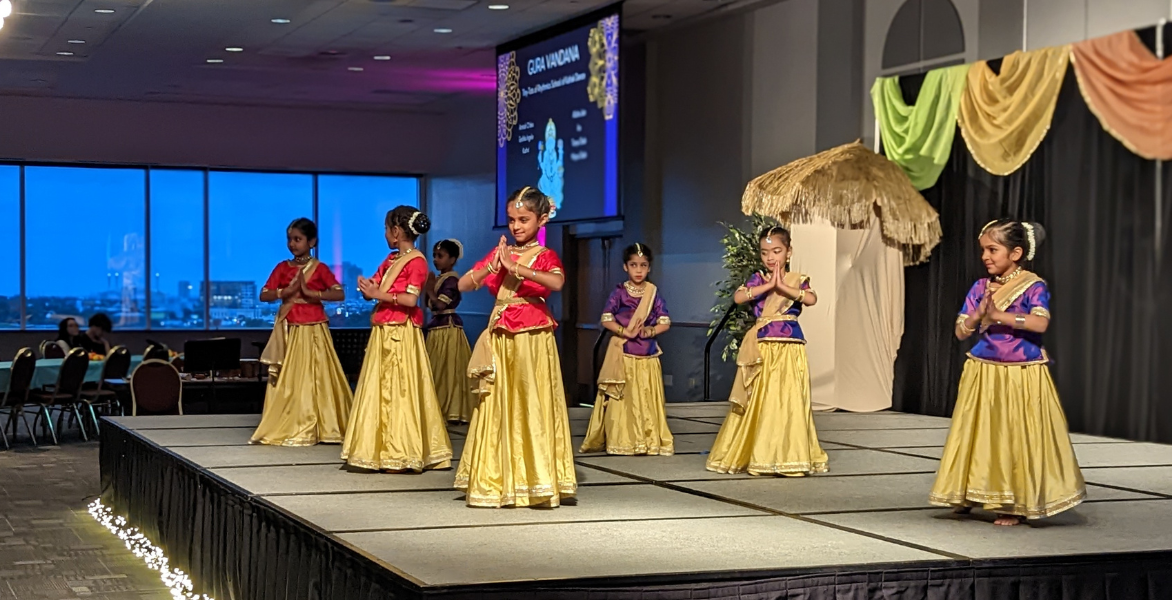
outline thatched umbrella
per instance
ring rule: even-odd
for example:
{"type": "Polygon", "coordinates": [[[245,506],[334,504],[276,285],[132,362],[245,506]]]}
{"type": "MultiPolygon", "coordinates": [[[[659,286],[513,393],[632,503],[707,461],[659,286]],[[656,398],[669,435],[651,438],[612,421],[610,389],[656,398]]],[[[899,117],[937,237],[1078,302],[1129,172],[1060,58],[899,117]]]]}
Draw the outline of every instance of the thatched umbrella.
{"type": "Polygon", "coordinates": [[[773,217],[784,223],[808,223],[817,218],[827,219],[837,228],[854,229],[866,227],[877,213],[881,226],[881,232],[886,243],[901,250],[905,266],[925,262],[942,235],[938,214],[916,189],[899,166],[856,141],[788,164],[749,181],[743,196],[742,209],[747,216],[755,213],[773,217]]]}

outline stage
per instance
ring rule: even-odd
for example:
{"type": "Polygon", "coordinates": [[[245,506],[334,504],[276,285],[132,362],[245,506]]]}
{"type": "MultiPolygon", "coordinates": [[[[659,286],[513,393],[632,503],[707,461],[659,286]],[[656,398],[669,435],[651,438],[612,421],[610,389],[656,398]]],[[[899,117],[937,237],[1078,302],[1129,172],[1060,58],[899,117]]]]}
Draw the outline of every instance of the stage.
{"type": "MultiPolygon", "coordinates": [[[[897,413],[815,415],[819,436],[830,457],[830,473],[806,478],[767,478],[709,473],[703,461],[727,410],[726,403],[668,404],[677,455],[669,457],[575,456],[580,487],[577,503],[556,509],[471,509],[451,486],[455,470],[399,475],[347,471],[338,458],[339,446],[288,448],[246,445],[259,415],[104,418],[101,457],[103,502],[162,547],[174,566],[190,573],[196,590],[221,600],[422,598],[426,597],[515,598],[918,598],[949,599],[1172,598],[1172,447],[1074,434],[1075,448],[1088,485],[1088,501],[1054,518],[1014,528],[993,527],[989,513],[960,517],[925,504],[948,428],[948,419],[897,413]]],[[[580,445],[590,409],[570,408],[575,449],[580,445]]],[[[457,458],[462,448],[464,426],[450,428],[457,458]]]]}

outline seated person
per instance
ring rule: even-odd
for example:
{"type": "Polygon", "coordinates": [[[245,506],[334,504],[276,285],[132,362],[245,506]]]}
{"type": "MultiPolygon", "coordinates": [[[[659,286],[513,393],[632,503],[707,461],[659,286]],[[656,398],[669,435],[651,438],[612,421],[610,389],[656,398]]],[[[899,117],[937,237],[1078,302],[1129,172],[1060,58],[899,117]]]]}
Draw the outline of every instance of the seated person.
{"type": "Polygon", "coordinates": [[[96,313],[90,317],[88,322],[89,326],[86,332],[78,338],[79,343],[78,346],[85,348],[88,352],[104,356],[108,354],[110,349],[110,345],[109,341],[105,339],[105,335],[112,331],[113,325],[111,319],[105,313],[96,313]]]}
{"type": "Polygon", "coordinates": [[[62,320],[59,324],[59,331],[56,342],[66,353],[73,348],[81,346],[82,342],[80,338],[83,337],[80,332],[80,328],[76,319],[71,317],[62,320]]]}

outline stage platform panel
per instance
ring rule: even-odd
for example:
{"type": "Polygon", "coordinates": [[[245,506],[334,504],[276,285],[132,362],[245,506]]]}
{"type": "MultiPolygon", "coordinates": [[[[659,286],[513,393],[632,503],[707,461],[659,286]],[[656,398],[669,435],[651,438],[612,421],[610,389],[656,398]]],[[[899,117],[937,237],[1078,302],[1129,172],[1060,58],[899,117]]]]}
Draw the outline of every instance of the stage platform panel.
{"type": "MultiPolygon", "coordinates": [[[[1088,482],[1088,502],[1055,518],[1016,528],[994,528],[989,514],[958,518],[948,510],[925,505],[948,428],[948,419],[888,412],[870,414],[818,413],[814,418],[830,458],[830,473],[810,477],[784,478],[713,474],[703,467],[727,403],[669,404],[667,409],[679,453],[671,457],[629,457],[579,453],[575,458],[580,485],[577,501],[557,509],[469,509],[453,486],[454,470],[395,475],[352,470],[341,463],[337,444],[288,449],[246,443],[259,416],[120,417],[109,420],[197,467],[360,551],[418,586],[468,586],[526,581],[637,576],[654,578],[801,569],[852,568],[906,563],[908,568],[945,561],[1172,550],[1172,447],[1076,434],[1075,447],[1088,482]]],[[[586,427],[590,408],[569,409],[576,451],[586,427]]],[[[451,426],[457,461],[467,426],[451,426]]]]}

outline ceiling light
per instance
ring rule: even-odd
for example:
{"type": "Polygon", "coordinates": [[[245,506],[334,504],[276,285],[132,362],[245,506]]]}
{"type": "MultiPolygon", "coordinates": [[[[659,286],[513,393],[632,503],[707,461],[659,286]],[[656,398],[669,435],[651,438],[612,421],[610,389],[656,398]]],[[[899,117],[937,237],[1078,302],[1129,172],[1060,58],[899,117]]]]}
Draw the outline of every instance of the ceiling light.
{"type": "Polygon", "coordinates": [[[112,9],[95,9],[94,12],[100,14],[114,14],[115,11],[112,9]]]}
{"type": "Polygon", "coordinates": [[[13,10],[13,6],[11,0],[0,0],[0,20],[8,17],[12,14],[13,10]]]}
{"type": "Polygon", "coordinates": [[[487,9],[494,10],[505,10],[509,9],[509,5],[505,4],[490,4],[487,9]]]}
{"type": "Polygon", "coordinates": [[[73,56],[74,54],[73,52],[65,51],[60,51],[56,53],[56,54],[60,56],[73,56]]]}
{"type": "Polygon", "coordinates": [[[226,46],[225,51],[230,52],[243,52],[244,49],[240,47],[227,47],[226,46]]]}
{"type": "Polygon", "coordinates": [[[290,20],[285,18],[274,18],[270,21],[275,24],[286,24],[290,23],[290,20]]]}
{"type": "Polygon", "coordinates": [[[67,43],[72,44],[83,44],[87,43],[83,40],[77,39],[72,39],[67,41],[67,43]]]}
{"type": "Polygon", "coordinates": [[[362,67],[355,67],[351,66],[353,67],[348,67],[348,70],[352,72],[361,72],[365,69],[362,67]]]}
{"type": "Polygon", "coordinates": [[[373,56],[373,59],[377,61],[388,61],[392,58],[391,57],[387,55],[375,55],[377,56],[373,56]]]}
{"type": "Polygon", "coordinates": [[[205,61],[209,64],[220,64],[224,62],[224,59],[210,58],[205,61]]]}
{"type": "Polygon", "coordinates": [[[453,32],[453,30],[449,28],[444,28],[440,27],[442,28],[435,28],[433,31],[438,34],[448,34],[453,32]]]}

